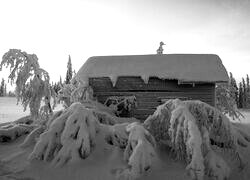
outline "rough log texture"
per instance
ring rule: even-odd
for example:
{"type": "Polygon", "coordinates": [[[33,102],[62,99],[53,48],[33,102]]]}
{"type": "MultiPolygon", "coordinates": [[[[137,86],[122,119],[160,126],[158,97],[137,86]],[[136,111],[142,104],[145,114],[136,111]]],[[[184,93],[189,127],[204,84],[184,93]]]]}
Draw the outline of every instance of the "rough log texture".
{"type": "Polygon", "coordinates": [[[148,116],[154,112],[157,106],[161,104],[165,101],[169,99],[173,99],[178,98],[182,100],[200,100],[213,106],[215,105],[215,84],[213,83],[180,84],[177,80],[162,80],[158,78],[154,77],[150,77],[148,84],[144,83],[144,81],[139,77],[119,77],[115,86],[113,87],[112,83],[108,77],[102,78],[90,78],[89,81],[90,86],[94,89],[94,95],[98,100],[100,102],[104,103],[107,98],[111,96],[135,96],[136,98],[138,107],[130,113],[136,118],[141,120],[145,120],[148,116]]]}

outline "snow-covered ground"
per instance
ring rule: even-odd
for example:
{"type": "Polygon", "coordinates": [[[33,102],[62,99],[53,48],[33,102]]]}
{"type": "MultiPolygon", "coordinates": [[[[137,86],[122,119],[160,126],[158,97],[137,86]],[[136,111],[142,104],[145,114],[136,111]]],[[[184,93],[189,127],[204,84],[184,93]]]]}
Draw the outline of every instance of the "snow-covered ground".
{"type": "Polygon", "coordinates": [[[18,105],[17,106],[17,102],[16,98],[12,97],[0,97],[0,123],[9,122],[9,121],[13,121],[21,117],[25,116],[29,114],[29,109],[25,112],[24,113],[23,108],[20,104],[18,105]]]}
{"type": "MultiPolygon", "coordinates": [[[[35,160],[31,162],[27,160],[28,155],[32,152],[32,147],[24,150],[18,146],[24,141],[24,137],[18,138],[15,142],[0,144],[0,180],[11,180],[15,179],[20,180],[65,180],[69,179],[74,180],[78,180],[82,179],[87,180],[91,179],[95,180],[99,179],[108,180],[114,179],[113,175],[117,169],[124,166],[122,155],[122,151],[118,148],[115,148],[107,144],[103,141],[102,134],[99,134],[96,141],[98,146],[94,152],[89,157],[83,161],[71,164],[70,166],[65,166],[61,168],[53,168],[48,162],[38,161],[35,160]]],[[[145,177],[139,178],[148,180],[152,179],[157,180],[167,179],[176,180],[189,180],[190,178],[186,173],[185,164],[179,161],[175,161],[171,155],[171,154],[162,153],[162,149],[157,149],[159,158],[157,162],[150,172],[145,177]]],[[[29,111],[25,112],[24,113],[21,105],[16,106],[16,98],[0,98],[0,123],[11,121],[13,121],[23,116],[27,115],[29,111]]],[[[240,121],[250,131],[250,110],[242,110],[242,114],[246,117],[240,121]]],[[[240,176],[241,172],[236,169],[232,169],[232,175],[229,180],[246,178],[245,180],[249,179],[249,173],[247,173],[247,177],[240,176]]],[[[250,157],[250,149],[249,147],[243,152],[244,158],[249,159],[250,157]]],[[[230,159],[227,163],[233,163],[230,159]]],[[[226,160],[231,158],[229,157],[225,157],[226,160]]],[[[57,107],[61,109],[61,106],[57,107]]]]}
{"type": "MultiPolygon", "coordinates": [[[[0,97],[0,123],[3,123],[13,121],[18,119],[29,114],[29,107],[24,113],[23,109],[23,105],[22,107],[21,103],[17,104],[17,99],[14,97],[0,97]]],[[[58,110],[62,108],[62,106],[61,104],[56,106],[55,110],[58,110]]]]}
{"type": "Polygon", "coordinates": [[[250,109],[242,109],[239,111],[243,114],[244,118],[241,118],[241,122],[244,123],[250,124],[250,109]]]}

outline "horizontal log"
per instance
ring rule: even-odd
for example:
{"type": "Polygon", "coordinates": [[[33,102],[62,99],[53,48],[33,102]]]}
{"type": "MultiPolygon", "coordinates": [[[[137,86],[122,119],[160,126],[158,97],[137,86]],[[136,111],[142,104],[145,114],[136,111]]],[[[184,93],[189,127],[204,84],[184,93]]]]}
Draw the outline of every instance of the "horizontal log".
{"type": "Polygon", "coordinates": [[[184,97],[188,95],[191,96],[198,96],[198,95],[202,96],[206,96],[213,95],[212,91],[210,92],[109,92],[105,91],[107,92],[94,92],[94,95],[99,96],[133,96],[133,95],[137,97],[137,98],[142,97],[146,97],[144,98],[151,97],[158,97],[171,96],[175,96],[184,97]]]}

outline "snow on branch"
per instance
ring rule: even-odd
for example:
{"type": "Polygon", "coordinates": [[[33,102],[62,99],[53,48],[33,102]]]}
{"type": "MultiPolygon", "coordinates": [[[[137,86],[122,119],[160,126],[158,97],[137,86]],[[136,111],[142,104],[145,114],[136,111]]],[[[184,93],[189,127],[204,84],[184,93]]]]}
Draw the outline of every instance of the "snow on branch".
{"type": "Polygon", "coordinates": [[[69,107],[72,103],[77,102],[81,102],[86,101],[93,100],[93,90],[90,86],[86,86],[85,84],[80,81],[76,81],[76,80],[69,84],[64,84],[62,88],[59,92],[59,99],[65,103],[63,104],[67,107],[69,107]]]}
{"type": "Polygon", "coordinates": [[[148,129],[151,134],[155,137],[157,141],[172,148],[177,158],[186,161],[188,164],[186,168],[193,180],[194,179],[203,179],[204,175],[207,175],[211,177],[215,177],[222,180],[229,177],[230,173],[230,169],[224,159],[216,153],[217,148],[222,149],[224,153],[227,152],[233,155],[239,161],[241,169],[245,165],[241,156],[239,149],[241,147],[245,147],[249,145],[249,134],[239,129],[222,113],[220,111],[209,105],[200,101],[181,101],[179,99],[171,100],[158,107],[154,114],[148,117],[143,126],[148,129]]]}
{"type": "Polygon", "coordinates": [[[128,164],[126,168],[118,170],[116,173],[116,177],[119,179],[129,180],[132,179],[136,179],[140,177],[150,169],[151,169],[153,163],[156,157],[155,149],[156,145],[155,141],[152,135],[140,124],[136,122],[135,122],[126,126],[126,131],[129,133],[127,145],[124,152],[124,158],[125,160],[128,164]]]}
{"type": "Polygon", "coordinates": [[[0,129],[0,142],[5,142],[12,141],[25,134],[27,134],[31,132],[34,128],[36,126],[31,125],[21,124],[9,124],[5,126],[1,126],[0,129]]]}
{"type": "MultiPolygon", "coordinates": [[[[236,124],[232,124],[228,118],[218,110],[211,106],[200,101],[183,101],[176,99],[174,100],[169,100],[157,108],[153,115],[149,116],[144,123],[132,122],[124,122],[113,114],[99,104],[92,101],[85,101],[82,103],[74,103],[66,109],[55,114],[47,123],[47,129],[40,136],[38,141],[29,157],[31,159],[38,159],[51,162],[55,166],[62,166],[66,164],[87,158],[95,148],[96,140],[99,133],[106,143],[116,146],[124,150],[124,160],[127,166],[115,169],[114,173],[116,178],[121,180],[136,179],[143,176],[148,170],[153,169],[154,163],[157,159],[156,148],[156,142],[161,145],[166,145],[170,147],[178,159],[182,160],[187,163],[186,169],[191,178],[197,180],[203,180],[205,176],[211,177],[219,180],[223,180],[229,178],[231,170],[229,166],[218,151],[218,149],[223,149],[223,153],[229,153],[239,161],[241,167],[245,166],[239,148],[244,148],[248,146],[250,141],[250,136],[247,132],[240,130],[236,124]]],[[[37,137],[40,132],[39,127],[31,133],[31,140],[37,137]]]]}
{"type": "Polygon", "coordinates": [[[74,103],[64,112],[52,122],[48,130],[42,134],[33,151],[29,157],[29,159],[39,159],[47,161],[51,160],[53,165],[57,166],[61,166],[69,162],[73,162],[77,160],[84,159],[88,156],[95,145],[95,136],[99,129],[99,123],[98,121],[91,111],[85,108],[79,103],[74,103]]]}

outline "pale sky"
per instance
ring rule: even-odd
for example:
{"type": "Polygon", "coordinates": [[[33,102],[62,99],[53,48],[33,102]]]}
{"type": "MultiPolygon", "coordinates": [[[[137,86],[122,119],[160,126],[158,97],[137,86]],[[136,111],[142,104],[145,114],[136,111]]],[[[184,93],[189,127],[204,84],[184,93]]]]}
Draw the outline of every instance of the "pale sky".
{"type": "MultiPolygon", "coordinates": [[[[232,72],[237,79],[250,75],[250,0],[139,0],[24,0],[0,0],[0,57],[11,48],[20,49],[30,54],[34,53],[38,56],[41,67],[48,71],[52,81],[59,81],[60,74],[64,80],[65,76],[68,57],[70,53],[73,67],[77,71],[90,56],[105,55],[155,54],[161,40],[165,43],[164,49],[164,53],[207,53],[218,54],[221,58],[228,72],[232,72]]],[[[5,72],[0,72],[0,78],[6,77],[6,69],[5,72]]]]}

